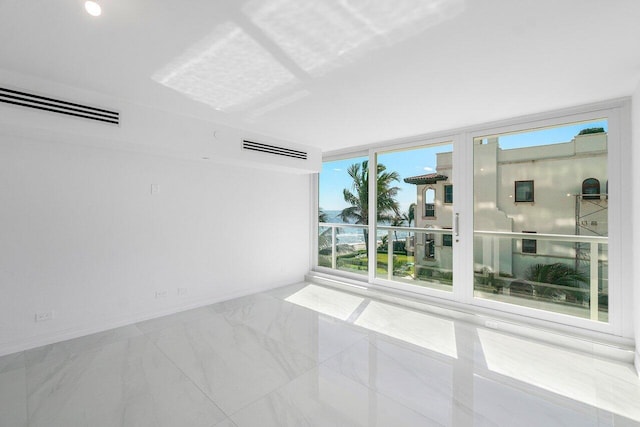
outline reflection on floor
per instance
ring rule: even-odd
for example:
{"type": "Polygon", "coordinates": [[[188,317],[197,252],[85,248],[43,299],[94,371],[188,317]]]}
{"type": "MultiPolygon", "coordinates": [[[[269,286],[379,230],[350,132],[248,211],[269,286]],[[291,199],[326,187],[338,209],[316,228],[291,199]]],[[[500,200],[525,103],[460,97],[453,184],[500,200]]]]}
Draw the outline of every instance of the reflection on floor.
{"type": "Polygon", "coordinates": [[[0,426],[302,426],[640,426],[640,381],[630,365],[604,360],[492,330],[315,285],[302,283],[0,358],[0,426]]]}

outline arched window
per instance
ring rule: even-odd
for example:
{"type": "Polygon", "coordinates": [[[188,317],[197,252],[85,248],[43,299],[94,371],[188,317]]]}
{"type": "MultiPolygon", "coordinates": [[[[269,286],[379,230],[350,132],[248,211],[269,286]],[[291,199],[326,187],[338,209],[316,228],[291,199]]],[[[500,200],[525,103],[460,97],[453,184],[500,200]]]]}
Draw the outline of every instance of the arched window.
{"type": "Polygon", "coordinates": [[[593,178],[588,178],[583,181],[582,186],[582,194],[584,199],[600,199],[600,183],[597,179],[593,178]]]}
{"type": "Polygon", "coordinates": [[[424,217],[435,217],[435,190],[432,188],[427,188],[424,192],[425,212],[424,217]]]}

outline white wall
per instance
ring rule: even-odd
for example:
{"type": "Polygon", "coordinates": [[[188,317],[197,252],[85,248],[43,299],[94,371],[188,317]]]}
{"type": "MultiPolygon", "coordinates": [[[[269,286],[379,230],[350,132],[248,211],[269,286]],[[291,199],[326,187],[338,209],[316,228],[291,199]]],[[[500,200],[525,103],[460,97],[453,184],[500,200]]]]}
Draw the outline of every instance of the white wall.
{"type": "Polygon", "coordinates": [[[0,133],[0,355],[137,321],[301,280],[309,268],[309,175],[246,168],[225,164],[174,159],[146,154],[40,140],[0,133]],[[35,312],[54,310],[54,320],[35,323],[35,312]],[[155,298],[156,291],[168,291],[167,298],[155,298]],[[159,194],[151,194],[152,183],[159,185],[159,194]],[[188,295],[178,295],[178,288],[187,288],[188,295]]]}
{"type": "MultiPolygon", "coordinates": [[[[632,224],[636,224],[636,220],[640,214],[640,196],[638,193],[640,190],[640,83],[632,96],[632,150],[633,174],[632,183],[628,191],[629,194],[633,194],[633,205],[631,218],[635,221],[628,221],[632,224]]],[[[635,361],[635,366],[640,376],[640,263],[637,261],[640,254],[640,226],[633,226],[633,259],[635,259],[632,279],[634,284],[633,288],[634,292],[633,299],[634,330],[636,346],[635,361]]]]}
{"type": "Polygon", "coordinates": [[[208,157],[214,161],[222,159],[225,164],[248,165],[259,168],[305,174],[319,172],[322,166],[322,154],[319,148],[301,145],[227,126],[221,123],[190,116],[178,115],[158,109],[154,106],[132,103],[112,96],[57,83],[27,75],[16,74],[0,68],[0,79],[5,87],[40,95],[120,112],[120,126],[112,125],[0,103],[0,131],[4,134],[26,136],[40,140],[64,142],[111,149],[116,148],[135,152],[166,155],[170,157],[192,160],[208,157]],[[266,162],[263,154],[241,149],[243,139],[299,150],[307,153],[307,161],[279,156],[271,156],[266,162]]]}

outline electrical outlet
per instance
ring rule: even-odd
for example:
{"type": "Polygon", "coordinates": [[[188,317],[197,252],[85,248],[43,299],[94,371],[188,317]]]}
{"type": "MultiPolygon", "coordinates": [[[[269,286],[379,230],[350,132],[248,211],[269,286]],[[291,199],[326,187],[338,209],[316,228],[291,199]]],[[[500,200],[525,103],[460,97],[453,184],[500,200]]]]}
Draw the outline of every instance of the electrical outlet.
{"type": "Polygon", "coordinates": [[[52,311],[46,311],[42,312],[37,312],[35,315],[35,321],[38,322],[48,321],[53,319],[54,317],[54,312],[52,311]]]}
{"type": "Polygon", "coordinates": [[[178,296],[184,296],[188,294],[188,289],[186,288],[178,288],[177,291],[178,296]]]}
{"type": "Polygon", "coordinates": [[[166,298],[168,296],[168,292],[167,290],[163,290],[161,291],[156,291],[155,295],[156,299],[162,298],[166,298]]]}

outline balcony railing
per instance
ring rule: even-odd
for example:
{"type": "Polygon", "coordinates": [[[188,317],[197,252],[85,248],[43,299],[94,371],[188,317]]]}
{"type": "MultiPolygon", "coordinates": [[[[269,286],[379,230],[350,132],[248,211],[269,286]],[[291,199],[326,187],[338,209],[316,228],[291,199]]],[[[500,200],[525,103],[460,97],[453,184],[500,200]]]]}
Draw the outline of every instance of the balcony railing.
{"type": "Polygon", "coordinates": [[[563,293],[583,294],[580,300],[589,303],[588,317],[592,320],[603,320],[600,312],[608,310],[608,301],[605,307],[600,307],[600,297],[608,298],[607,280],[608,250],[608,238],[600,236],[568,235],[489,231],[475,231],[474,236],[481,239],[479,245],[482,250],[476,252],[474,269],[476,278],[490,275],[505,285],[502,290],[503,294],[514,295],[511,285],[515,283],[516,295],[525,298],[532,298],[537,290],[552,291],[563,293]],[[555,262],[560,262],[567,265],[573,264],[574,271],[581,273],[588,278],[588,287],[572,286],[528,280],[518,277],[504,277],[509,275],[502,273],[502,265],[512,266],[516,264],[511,259],[505,260],[500,258],[515,256],[534,260],[540,264],[555,262]],[[535,240],[539,242],[550,242],[547,248],[533,255],[518,252],[513,250],[513,240],[535,240]],[[507,240],[508,244],[501,247],[500,240],[507,240]],[[525,285],[529,286],[529,293],[522,290],[525,285]],[[483,259],[479,259],[478,252],[483,259]]]}
{"type": "MultiPolygon", "coordinates": [[[[423,248],[425,239],[422,235],[451,235],[451,230],[441,229],[398,227],[379,225],[377,229],[376,244],[377,249],[376,276],[390,280],[426,282],[424,276],[433,276],[430,272],[437,271],[443,272],[450,277],[452,273],[450,261],[446,266],[423,265],[414,261],[427,259],[423,249],[420,255],[414,253],[419,248],[423,248]],[[394,268],[394,250],[399,243],[408,254],[404,263],[400,268],[394,268]]],[[[361,273],[368,271],[364,234],[367,229],[366,225],[336,223],[319,223],[319,265],[337,270],[361,273]],[[353,242],[354,232],[359,233],[360,239],[353,242]]],[[[451,287],[451,278],[442,281],[430,280],[432,282],[444,282],[449,291],[451,287]]],[[[395,255],[399,255],[397,249],[395,255]]]]}
{"type": "MultiPolygon", "coordinates": [[[[403,227],[385,226],[379,225],[377,228],[378,232],[378,236],[386,236],[387,243],[387,263],[386,280],[394,280],[394,269],[389,266],[393,266],[394,256],[393,243],[399,240],[407,242],[412,240],[413,244],[409,251],[414,253],[414,258],[418,261],[414,261],[414,269],[413,280],[419,280],[418,273],[420,268],[435,270],[436,268],[427,264],[421,265],[420,260],[428,262],[436,262],[435,258],[428,248],[430,247],[428,242],[433,242],[426,237],[424,238],[417,236],[430,236],[434,239],[439,239],[444,235],[451,235],[452,231],[448,229],[421,228],[415,227],[403,227]],[[404,238],[395,240],[396,233],[403,233],[407,235],[404,238]],[[427,249],[422,249],[423,253],[419,254],[421,246],[427,249]]],[[[446,262],[445,265],[438,265],[437,270],[441,272],[452,273],[452,266],[450,262],[446,262]]],[[[435,243],[431,243],[432,249],[435,243]]],[[[408,245],[405,242],[405,249],[408,245]]]]}
{"type": "MultiPolygon", "coordinates": [[[[537,234],[513,232],[475,231],[474,236],[474,272],[476,297],[495,300],[603,321],[608,319],[607,258],[608,238],[599,236],[537,234]],[[580,281],[552,283],[534,281],[526,271],[531,265],[561,263],[579,273],[580,281]],[[537,241],[537,254],[530,254],[517,248],[522,239],[537,241]]],[[[451,238],[442,238],[453,234],[451,229],[397,227],[378,225],[376,238],[376,278],[451,291],[453,283],[453,274],[451,238]],[[431,248],[435,245],[435,254],[431,255],[431,248]]],[[[336,223],[319,223],[319,266],[363,275],[368,273],[368,260],[364,237],[368,227],[364,225],[336,223]]]]}
{"type": "Polygon", "coordinates": [[[337,270],[358,272],[362,273],[368,270],[366,262],[364,266],[360,266],[365,268],[355,270],[354,268],[341,268],[338,262],[338,256],[340,251],[345,255],[353,254],[365,248],[364,233],[368,229],[368,225],[336,223],[319,223],[319,265],[337,270]],[[326,257],[325,252],[329,252],[329,262],[326,264],[326,257]],[[357,235],[359,232],[362,236],[362,241],[357,235]]]}

